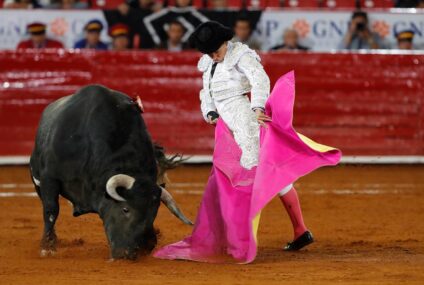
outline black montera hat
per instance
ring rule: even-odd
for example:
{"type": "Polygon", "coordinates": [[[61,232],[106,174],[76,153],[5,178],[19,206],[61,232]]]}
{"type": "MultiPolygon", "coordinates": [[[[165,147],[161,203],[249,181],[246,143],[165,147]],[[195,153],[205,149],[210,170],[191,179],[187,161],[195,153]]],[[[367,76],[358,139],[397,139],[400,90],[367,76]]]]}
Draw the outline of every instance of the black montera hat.
{"type": "Polygon", "coordinates": [[[200,24],[192,34],[189,39],[191,46],[195,48],[201,52],[205,54],[209,54],[215,52],[223,43],[232,39],[235,33],[230,29],[219,23],[214,21],[208,21],[200,24]]]}

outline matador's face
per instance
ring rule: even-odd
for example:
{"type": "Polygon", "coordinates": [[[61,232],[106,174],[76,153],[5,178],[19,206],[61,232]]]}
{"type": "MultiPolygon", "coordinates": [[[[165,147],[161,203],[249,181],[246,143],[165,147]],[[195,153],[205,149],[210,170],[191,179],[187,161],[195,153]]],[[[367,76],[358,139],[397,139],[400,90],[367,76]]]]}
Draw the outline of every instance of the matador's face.
{"type": "Polygon", "coordinates": [[[224,42],[215,52],[208,54],[212,59],[213,61],[218,63],[223,61],[225,56],[227,52],[227,42],[224,42]]]}

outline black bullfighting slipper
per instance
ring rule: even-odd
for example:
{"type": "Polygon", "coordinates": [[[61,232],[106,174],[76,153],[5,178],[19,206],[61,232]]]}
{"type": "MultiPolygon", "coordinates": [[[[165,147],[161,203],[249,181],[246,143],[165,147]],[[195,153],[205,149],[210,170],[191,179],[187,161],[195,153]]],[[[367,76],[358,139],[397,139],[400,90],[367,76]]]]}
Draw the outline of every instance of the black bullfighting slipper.
{"type": "Polygon", "coordinates": [[[306,246],[310,244],[314,241],[312,233],[309,231],[307,231],[293,241],[288,243],[287,244],[284,248],[284,251],[297,251],[306,246]]]}

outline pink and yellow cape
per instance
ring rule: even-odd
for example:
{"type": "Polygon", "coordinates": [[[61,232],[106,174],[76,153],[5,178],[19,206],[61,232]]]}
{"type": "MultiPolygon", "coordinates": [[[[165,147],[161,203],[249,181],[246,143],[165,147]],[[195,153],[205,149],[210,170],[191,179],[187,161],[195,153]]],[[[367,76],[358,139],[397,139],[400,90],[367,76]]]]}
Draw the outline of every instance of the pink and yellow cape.
{"type": "Polygon", "coordinates": [[[319,144],[296,132],[292,126],[293,110],[295,94],[295,85],[294,72],[291,71],[280,78],[275,85],[271,94],[266,103],[266,114],[272,117],[272,122],[268,123],[268,128],[261,128],[259,165],[251,170],[246,170],[240,166],[241,151],[234,139],[230,131],[222,120],[218,121],[215,132],[215,145],[212,170],[205,191],[192,234],[181,241],[165,246],[154,253],[155,257],[165,259],[180,259],[207,262],[222,262],[230,260],[240,263],[250,263],[256,258],[258,244],[257,235],[261,211],[273,197],[279,193],[283,187],[295,182],[298,178],[322,166],[337,164],[341,157],[341,152],[334,148],[319,144]]]}

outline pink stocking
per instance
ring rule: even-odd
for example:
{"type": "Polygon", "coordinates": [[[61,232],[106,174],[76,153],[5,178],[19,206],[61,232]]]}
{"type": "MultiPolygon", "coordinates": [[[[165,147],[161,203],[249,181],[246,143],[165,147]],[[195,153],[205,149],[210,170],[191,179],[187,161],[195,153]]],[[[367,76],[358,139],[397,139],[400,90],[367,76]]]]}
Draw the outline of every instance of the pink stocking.
{"type": "Polygon", "coordinates": [[[284,205],[289,216],[291,220],[294,230],[294,239],[298,238],[298,237],[304,233],[307,229],[304,223],[301,209],[299,199],[297,193],[297,192],[293,186],[287,193],[282,196],[280,196],[280,199],[284,205]]]}

